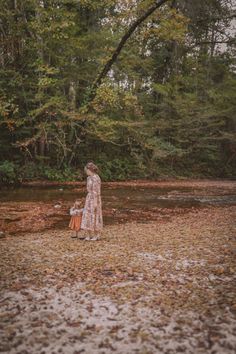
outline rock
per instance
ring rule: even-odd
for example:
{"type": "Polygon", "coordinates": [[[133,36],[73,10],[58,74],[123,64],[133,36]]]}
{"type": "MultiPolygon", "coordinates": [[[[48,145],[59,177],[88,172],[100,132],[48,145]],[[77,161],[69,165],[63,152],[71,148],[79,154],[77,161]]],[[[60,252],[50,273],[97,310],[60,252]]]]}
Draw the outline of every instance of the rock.
{"type": "Polygon", "coordinates": [[[5,232],[1,231],[0,232],[0,238],[2,238],[6,237],[6,236],[5,232]]]}
{"type": "Polygon", "coordinates": [[[55,209],[60,209],[61,207],[61,205],[57,204],[55,205],[54,206],[55,209]]]}

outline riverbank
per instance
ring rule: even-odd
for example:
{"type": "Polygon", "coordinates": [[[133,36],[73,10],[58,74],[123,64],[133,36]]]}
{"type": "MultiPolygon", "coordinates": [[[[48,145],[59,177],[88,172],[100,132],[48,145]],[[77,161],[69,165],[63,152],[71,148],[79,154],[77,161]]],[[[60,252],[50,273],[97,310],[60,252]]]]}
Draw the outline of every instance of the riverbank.
{"type": "Polygon", "coordinates": [[[1,240],[1,302],[3,310],[1,317],[1,351],[11,354],[28,351],[33,354],[43,351],[48,354],[54,351],[68,354],[77,353],[134,353],[138,350],[143,353],[217,353],[234,354],[236,346],[235,328],[236,324],[235,280],[236,268],[235,254],[236,206],[228,206],[227,211],[222,207],[193,210],[186,214],[173,215],[171,219],[164,222],[152,221],[145,223],[132,222],[124,224],[105,226],[102,240],[98,242],[88,242],[71,239],[69,230],[52,230],[24,235],[6,237],[1,240]]]}
{"type": "MultiPolygon", "coordinates": [[[[130,221],[140,221],[148,222],[151,220],[155,220],[161,223],[175,215],[186,213],[196,208],[200,208],[206,206],[212,207],[232,205],[236,205],[236,181],[214,180],[182,180],[156,181],[132,180],[134,181],[116,182],[104,182],[102,186],[102,190],[103,212],[105,224],[118,223],[122,223],[130,221]]],[[[76,184],[67,184],[63,185],[46,183],[42,186],[42,181],[37,181],[20,188],[9,189],[2,191],[0,198],[0,230],[8,234],[15,234],[31,232],[38,232],[50,229],[58,229],[67,228],[70,218],[69,213],[69,209],[74,202],[75,198],[84,198],[86,194],[86,186],[80,182],[76,184]]]]}
{"type": "MultiPolygon", "coordinates": [[[[115,188],[118,186],[122,186],[131,187],[135,186],[152,187],[162,186],[167,187],[180,187],[182,186],[190,188],[207,188],[211,187],[220,188],[220,187],[235,188],[236,180],[226,179],[200,179],[178,178],[180,179],[172,178],[159,178],[161,179],[151,180],[146,179],[138,180],[115,181],[109,182],[103,182],[102,186],[115,188]]],[[[22,186],[31,187],[41,187],[65,186],[77,186],[82,187],[87,184],[83,181],[78,181],[62,182],[54,181],[38,180],[33,181],[28,181],[22,182],[22,186]]]]}

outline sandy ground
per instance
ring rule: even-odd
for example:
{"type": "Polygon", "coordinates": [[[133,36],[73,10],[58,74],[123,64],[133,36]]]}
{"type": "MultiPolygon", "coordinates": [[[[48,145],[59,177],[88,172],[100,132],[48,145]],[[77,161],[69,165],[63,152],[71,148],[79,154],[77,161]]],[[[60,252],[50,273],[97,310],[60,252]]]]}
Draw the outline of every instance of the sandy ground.
{"type": "Polygon", "coordinates": [[[236,206],[195,209],[186,214],[176,215],[162,223],[155,221],[139,223],[135,222],[105,227],[102,240],[98,242],[89,242],[71,239],[69,230],[51,230],[39,233],[10,236],[0,240],[1,289],[0,294],[0,352],[12,354],[93,353],[142,353],[186,353],[233,354],[236,350],[236,206]]]}

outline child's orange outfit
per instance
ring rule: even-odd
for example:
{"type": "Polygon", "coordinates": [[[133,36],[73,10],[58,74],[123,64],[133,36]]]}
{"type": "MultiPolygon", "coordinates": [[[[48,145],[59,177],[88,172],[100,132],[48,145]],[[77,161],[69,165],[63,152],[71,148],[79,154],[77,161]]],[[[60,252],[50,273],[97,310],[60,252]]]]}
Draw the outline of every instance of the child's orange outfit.
{"type": "Polygon", "coordinates": [[[73,206],[70,210],[71,219],[70,220],[69,226],[72,230],[77,231],[79,231],[81,228],[81,222],[82,218],[83,208],[82,209],[78,209],[74,207],[73,206]]]}

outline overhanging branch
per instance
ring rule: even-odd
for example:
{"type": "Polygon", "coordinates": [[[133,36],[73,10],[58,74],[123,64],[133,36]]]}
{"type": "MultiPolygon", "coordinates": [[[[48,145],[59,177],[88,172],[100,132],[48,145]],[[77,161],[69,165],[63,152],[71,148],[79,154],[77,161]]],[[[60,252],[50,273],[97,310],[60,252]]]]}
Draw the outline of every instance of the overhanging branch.
{"type": "Polygon", "coordinates": [[[164,4],[170,0],[158,0],[160,1],[155,1],[155,4],[154,4],[141,16],[133,23],[125,34],[124,34],[115,50],[112,55],[111,57],[106,63],[98,76],[92,85],[90,93],[88,99],[88,101],[92,101],[96,95],[97,88],[101,85],[102,81],[102,79],[106,77],[106,76],[117,59],[122,49],[126,43],[138,26],[150,16],[153,12],[159,8],[164,4]]]}

